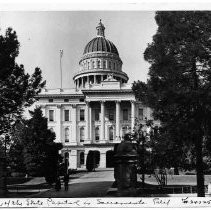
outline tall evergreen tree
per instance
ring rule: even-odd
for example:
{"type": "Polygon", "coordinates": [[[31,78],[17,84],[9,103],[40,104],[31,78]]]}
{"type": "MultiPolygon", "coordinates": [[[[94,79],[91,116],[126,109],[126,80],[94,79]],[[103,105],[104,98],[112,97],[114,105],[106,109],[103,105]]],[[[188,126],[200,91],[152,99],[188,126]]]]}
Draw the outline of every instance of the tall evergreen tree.
{"type": "Polygon", "coordinates": [[[55,137],[55,133],[48,129],[47,118],[43,117],[41,108],[37,107],[34,111],[30,111],[31,119],[26,121],[26,127],[24,131],[23,137],[24,149],[23,151],[24,161],[26,167],[26,171],[29,175],[36,176],[45,176],[47,181],[53,183],[55,180],[57,175],[59,156],[58,152],[63,146],[59,143],[54,143],[55,137]]]}
{"type": "Polygon", "coordinates": [[[25,73],[24,66],[22,65],[18,65],[15,60],[19,53],[19,47],[20,45],[17,38],[16,32],[9,28],[6,31],[5,35],[0,35],[0,93],[1,91],[0,98],[0,135],[6,133],[10,130],[11,126],[18,117],[20,117],[23,111],[24,107],[27,107],[31,105],[35,102],[35,97],[41,90],[44,86],[46,82],[42,82],[41,70],[38,68],[36,68],[34,73],[30,76],[29,74],[25,73]]]}
{"type": "MultiPolygon", "coordinates": [[[[145,60],[150,63],[149,78],[146,84],[139,81],[133,83],[133,89],[136,97],[152,108],[154,112],[154,117],[160,120],[163,126],[167,128],[173,128],[177,129],[178,133],[182,133],[182,140],[190,142],[194,145],[196,160],[197,180],[198,196],[205,196],[204,188],[203,157],[203,141],[206,141],[210,129],[211,109],[211,91],[210,93],[211,81],[211,12],[193,11],[166,11],[164,12],[156,12],[155,20],[158,26],[157,32],[153,37],[153,41],[146,49],[144,55],[145,60]]],[[[169,132],[172,136],[176,135],[169,132]]]]}

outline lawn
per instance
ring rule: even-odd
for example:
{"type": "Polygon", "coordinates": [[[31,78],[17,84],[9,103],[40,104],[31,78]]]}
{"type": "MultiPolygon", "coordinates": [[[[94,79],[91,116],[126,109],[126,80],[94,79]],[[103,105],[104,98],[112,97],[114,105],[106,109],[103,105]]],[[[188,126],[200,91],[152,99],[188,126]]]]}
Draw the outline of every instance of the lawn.
{"type": "MultiPolygon", "coordinates": [[[[190,185],[195,186],[197,184],[196,179],[196,175],[172,175],[174,176],[167,175],[167,185],[190,185]]],[[[145,175],[145,182],[149,184],[158,185],[157,181],[156,180],[155,176],[151,175],[145,175]]],[[[205,185],[208,185],[211,181],[211,175],[205,175],[205,185]]],[[[138,181],[142,180],[140,179],[141,175],[139,173],[138,176],[138,181]]]]}

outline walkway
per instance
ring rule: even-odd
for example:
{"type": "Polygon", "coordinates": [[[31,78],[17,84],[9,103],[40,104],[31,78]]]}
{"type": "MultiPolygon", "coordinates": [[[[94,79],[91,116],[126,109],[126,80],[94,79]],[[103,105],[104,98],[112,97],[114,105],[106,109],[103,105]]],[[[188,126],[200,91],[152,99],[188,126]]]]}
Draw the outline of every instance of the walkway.
{"type": "Polygon", "coordinates": [[[73,198],[82,197],[80,198],[87,197],[105,197],[108,189],[112,186],[113,182],[114,182],[113,169],[98,169],[94,172],[92,172],[88,173],[77,179],[70,179],[69,186],[69,190],[65,191],[63,185],[61,191],[57,191],[54,189],[52,189],[48,191],[39,193],[35,195],[32,196],[35,197],[43,197],[41,198],[50,197],[66,197],[73,198]]]}

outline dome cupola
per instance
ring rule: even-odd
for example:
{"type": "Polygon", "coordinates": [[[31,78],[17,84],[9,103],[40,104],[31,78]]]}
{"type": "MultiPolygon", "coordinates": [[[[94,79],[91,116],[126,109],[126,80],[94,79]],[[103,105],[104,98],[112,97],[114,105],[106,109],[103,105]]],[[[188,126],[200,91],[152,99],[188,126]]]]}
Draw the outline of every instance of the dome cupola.
{"type": "Polygon", "coordinates": [[[108,75],[112,74],[116,80],[122,83],[127,83],[128,77],[126,73],[122,72],[122,62],[119,56],[118,51],[116,47],[112,42],[105,38],[105,28],[100,19],[100,21],[96,28],[97,32],[97,36],[94,38],[85,46],[82,58],[79,62],[80,70],[73,78],[77,89],[81,89],[89,87],[93,84],[99,84],[106,79],[108,75]]]}
{"type": "Polygon", "coordinates": [[[104,37],[105,36],[104,33],[105,28],[103,24],[102,25],[101,20],[100,18],[100,22],[96,28],[97,30],[97,36],[101,36],[104,37]]]}

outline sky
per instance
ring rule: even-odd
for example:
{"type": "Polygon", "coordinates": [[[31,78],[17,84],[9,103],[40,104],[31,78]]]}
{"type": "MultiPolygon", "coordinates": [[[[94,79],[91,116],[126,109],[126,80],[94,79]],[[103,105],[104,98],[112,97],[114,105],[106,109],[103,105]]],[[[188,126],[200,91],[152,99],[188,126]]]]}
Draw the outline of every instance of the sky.
{"type": "Polygon", "coordinates": [[[17,32],[18,39],[20,43],[20,52],[16,62],[24,65],[26,72],[32,74],[36,66],[40,67],[43,73],[43,77],[46,81],[46,88],[61,88],[60,79],[59,50],[63,49],[62,65],[63,77],[63,88],[75,88],[72,79],[73,75],[79,71],[79,61],[82,56],[84,48],[88,42],[96,36],[96,27],[101,18],[105,28],[105,37],[114,43],[118,50],[123,63],[123,71],[129,75],[129,84],[137,80],[146,81],[149,65],[144,59],[143,55],[148,43],[151,43],[152,37],[156,32],[157,26],[154,19],[155,13],[152,11],[79,11],[38,11],[34,12],[20,11],[0,11],[0,22],[1,34],[5,33],[6,28],[11,27],[17,32]]]}

